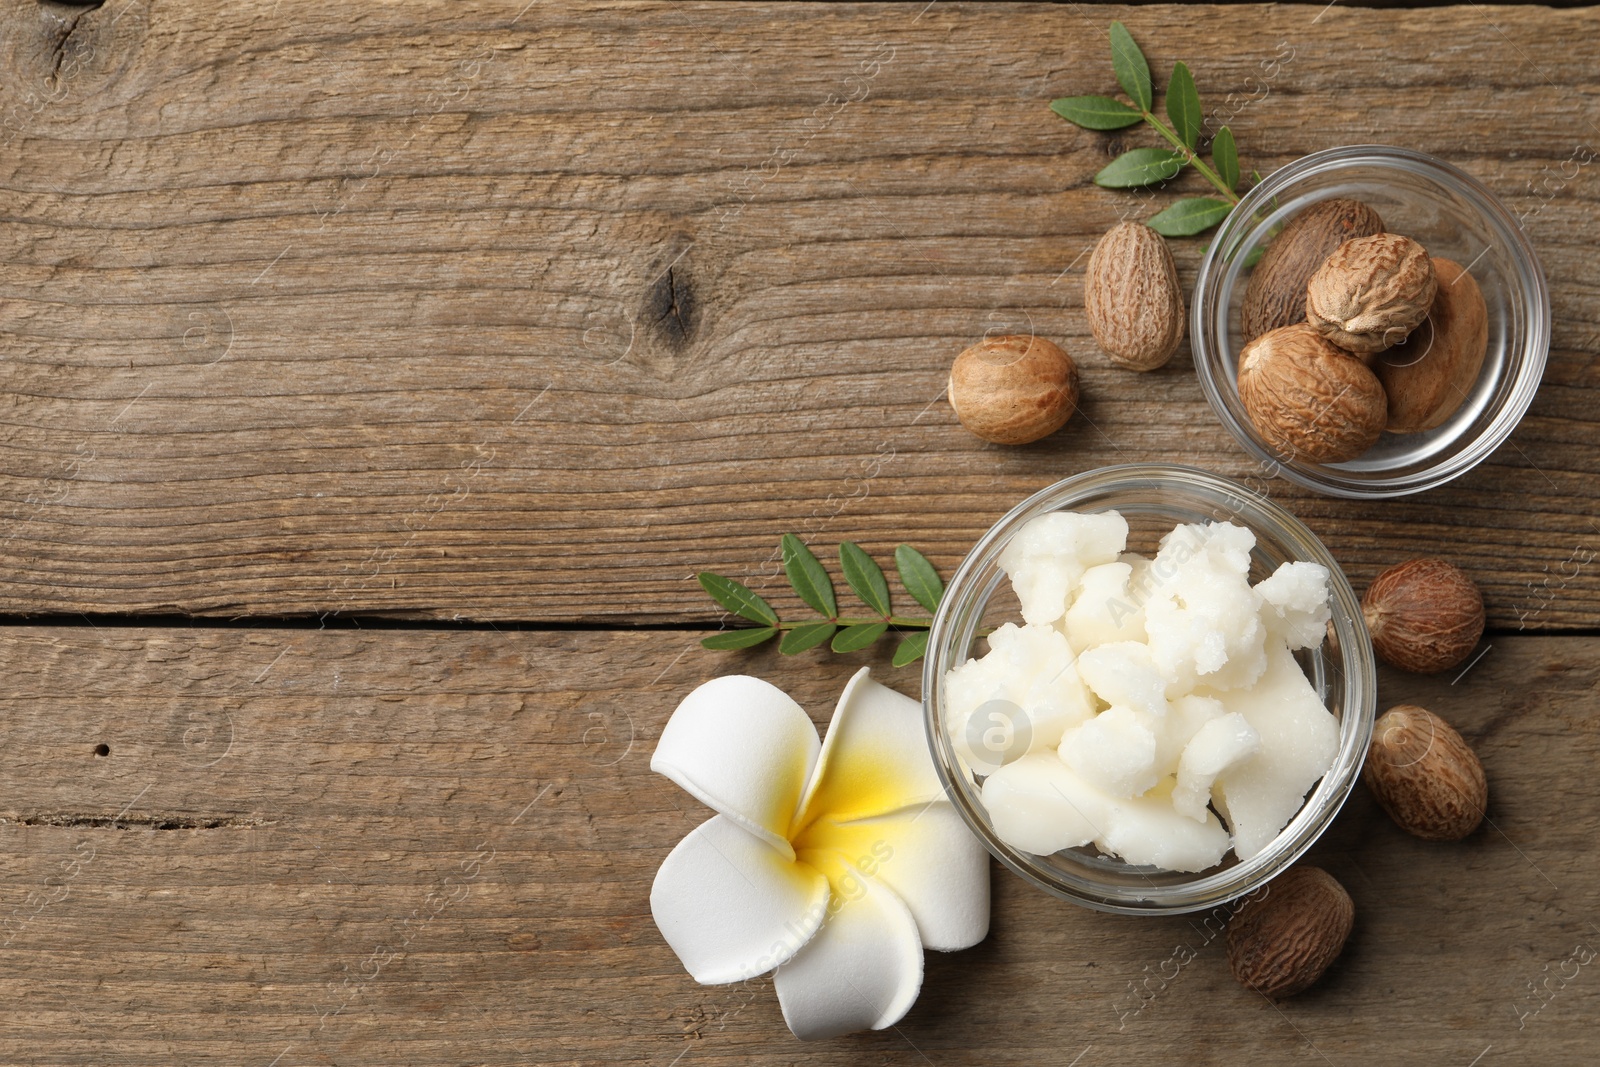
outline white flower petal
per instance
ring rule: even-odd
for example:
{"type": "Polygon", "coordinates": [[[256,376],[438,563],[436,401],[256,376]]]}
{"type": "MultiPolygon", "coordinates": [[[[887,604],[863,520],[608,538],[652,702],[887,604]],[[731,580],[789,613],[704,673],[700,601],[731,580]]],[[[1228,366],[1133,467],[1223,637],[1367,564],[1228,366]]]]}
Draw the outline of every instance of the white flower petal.
{"type": "Polygon", "coordinates": [[[661,865],[651,889],[650,904],[657,927],[690,974],[702,984],[727,984],[762,974],[787,961],[810,941],[827,915],[830,896],[827,879],[815,869],[785,856],[723,815],[708,820],[685,837],[661,865]]]}
{"type": "Polygon", "coordinates": [[[845,687],[833,716],[791,837],[817,818],[826,816],[838,821],[884,815],[903,808],[946,798],[928,750],[921,703],[872,681],[868,668],[862,668],[845,687]]]}
{"type": "Polygon", "coordinates": [[[788,830],[817,761],[819,746],[815,727],[800,706],[775,686],[756,678],[736,675],[713,679],[698,687],[682,701],[667,723],[651,761],[651,769],[666,776],[707,805],[743,826],[790,857],[788,830]]]}
{"type": "Polygon", "coordinates": [[[973,946],[987,935],[990,917],[990,887],[988,854],[948,801],[935,801],[877,818],[839,823],[827,818],[816,820],[794,844],[799,853],[822,848],[840,853],[855,869],[887,886],[904,902],[915,920],[923,947],[947,952],[973,946]]]}
{"type": "Polygon", "coordinates": [[[863,1029],[881,1029],[894,1024],[911,1008],[921,988],[923,955],[915,921],[904,903],[882,883],[858,872],[839,853],[807,851],[802,859],[826,873],[835,890],[827,921],[807,945],[775,973],[775,987],[786,1022],[797,1037],[808,1040],[832,1037],[863,1029]]]}

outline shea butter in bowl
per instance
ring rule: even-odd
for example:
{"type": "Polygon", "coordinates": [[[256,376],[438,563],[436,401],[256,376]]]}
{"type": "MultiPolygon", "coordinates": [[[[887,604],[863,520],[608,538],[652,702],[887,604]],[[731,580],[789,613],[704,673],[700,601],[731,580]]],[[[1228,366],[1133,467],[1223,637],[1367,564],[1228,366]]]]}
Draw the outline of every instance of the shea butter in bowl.
{"type": "MultiPolygon", "coordinates": [[[[1197,374],[1208,400],[1226,428],[1266,471],[1330,495],[1361,499],[1394,497],[1428,490],[1458,477],[1488,457],[1511,434],[1532,401],[1544,371],[1550,338],[1550,302],[1538,257],[1515,216],[1479,181],[1449,164],[1423,153],[1386,146],[1353,146],[1320,151],[1285,166],[1252,188],[1219,228],[1200,267],[1193,296],[1190,329],[1197,374]],[[1448,413],[1407,425],[1404,416],[1353,458],[1320,463],[1281,439],[1268,439],[1239,395],[1240,355],[1255,335],[1245,313],[1252,276],[1284,229],[1311,209],[1332,210],[1332,200],[1355,206],[1346,231],[1360,237],[1380,231],[1416,241],[1434,261],[1449,260],[1449,273],[1439,267],[1437,293],[1461,294],[1452,306],[1477,305],[1483,328],[1471,343],[1482,362],[1468,380],[1434,385],[1450,402],[1448,413]]],[[[1350,382],[1326,378],[1296,401],[1314,433],[1324,435],[1363,391],[1350,382]]],[[[1421,371],[1433,345],[1421,326],[1394,348],[1359,359],[1421,371]]],[[[1450,313],[1435,303],[1428,314],[1458,321],[1468,312],[1450,313]]],[[[1380,419],[1384,400],[1376,399],[1380,419]]]]}
{"type": "Polygon", "coordinates": [[[923,678],[925,723],[934,760],[952,804],[995,857],[1034,886],[1090,908],[1129,914],[1185,913],[1217,907],[1252,893],[1300,857],[1329,825],[1358,777],[1376,713],[1375,665],[1357,598],[1325,546],[1291,514],[1237,483],[1202,470],[1168,465],[1108,467],[1066,479],[1026,499],[984,534],[953,576],[934,622],[923,678]],[[1309,758],[1322,773],[1306,782],[1309,758]],[[1267,788],[1281,771],[1285,789],[1267,788]]]}

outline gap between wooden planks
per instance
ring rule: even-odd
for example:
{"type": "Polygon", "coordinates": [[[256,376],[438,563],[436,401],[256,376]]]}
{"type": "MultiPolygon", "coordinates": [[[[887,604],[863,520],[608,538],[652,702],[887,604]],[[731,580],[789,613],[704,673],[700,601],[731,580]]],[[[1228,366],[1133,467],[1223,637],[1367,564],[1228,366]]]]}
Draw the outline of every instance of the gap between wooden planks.
{"type": "MultiPolygon", "coordinates": [[[[860,657],[707,654],[682,634],[74,629],[0,630],[6,736],[0,760],[0,1061],[9,1064],[699,1064],[1032,1064],[1134,1064],[1467,1063],[1491,1045],[1491,1062],[1590,1063],[1600,985],[1589,967],[1551,998],[1531,994],[1578,946],[1600,944],[1600,859],[1592,847],[1600,816],[1592,772],[1600,747],[1593,711],[1600,667],[1592,640],[1505,637],[1461,680],[1384,675],[1384,703],[1414,700],[1445,714],[1477,748],[1489,773],[1492,824],[1458,845],[1420,842],[1395,829],[1361,787],[1311,857],[1346,884],[1357,904],[1356,932],[1342,959],[1314,991],[1275,1007],[1234,985],[1215,928],[1202,917],[1141,919],[1100,915],[1048,898],[997,868],[992,936],[965,954],[930,954],[921,1002],[895,1030],[802,1047],[785,1031],[768,981],[703,989],[686,976],[652,925],[646,895],[657,864],[708,811],[648,767],[649,754],[675,702],[708,675],[746,669],[785,687],[822,722],[860,657]]],[[[887,683],[915,694],[916,675],[875,664],[887,683]]]]}
{"type": "MultiPolygon", "coordinates": [[[[1437,153],[1487,182],[1527,224],[1551,281],[1555,320],[1550,369],[1531,414],[1507,446],[1453,486],[1399,502],[1323,500],[1277,481],[1269,489],[1325,538],[1359,585],[1397,559],[1437,553],[1464,565],[1484,588],[1500,630],[1595,629],[1600,615],[1595,353],[1600,345],[1596,168],[1574,154],[1600,141],[1589,100],[1600,90],[1600,14],[1498,6],[1379,11],[1337,5],[1068,7],[454,4],[360,8],[293,0],[250,6],[111,0],[97,8],[5,0],[0,23],[0,613],[382,614],[429,619],[709,623],[718,617],[689,576],[707,567],[767,583],[779,534],[860,541],[881,554],[908,539],[949,571],[986,526],[1025,495],[1073,471],[1129,460],[1193,463],[1244,478],[1257,473],[1208,411],[1186,357],[1148,377],[1115,372],[1096,357],[1081,314],[1081,265],[1094,239],[1139,200],[1088,182],[1107,157],[1141,138],[1079,132],[1047,112],[1052,96],[1113,91],[1103,27],[1126,19],[1163,76],[1176,58],[1191,62],[1212,124],[1231,123],[1248,166],[1267,170],[1326,146],[1379,140],[1437,153]],[[985,332],[1033,328],[1081,357],[1086,403],[1072,426],[1043,444],[1010,452],[982,445],[959,428],[940,392],[952,356],[985,332]]],[[[1181,276],[1192,282],[1202,241],[1176,242],[1181,276]]]]}

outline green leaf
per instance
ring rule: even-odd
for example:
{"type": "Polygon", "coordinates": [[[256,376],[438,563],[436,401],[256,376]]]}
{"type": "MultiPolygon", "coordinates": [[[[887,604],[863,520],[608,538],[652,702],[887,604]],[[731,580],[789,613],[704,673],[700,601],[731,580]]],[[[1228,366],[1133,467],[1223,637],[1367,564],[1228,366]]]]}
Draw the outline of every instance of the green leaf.
{"type": "Polygon", "coordinates": [[[1110,28],[1110,35],[1113,67],[1118,83],[1141,110],[1148,113],[1153,107],[1153,90],[1149,66],[1143,54],[1124,25],[1119,21],[1113,21],[1110,28]]]}
{"type": "Polygon", "coordinates": [[[1263,246],[1258,246],[1249,253],[1242,264],[1244,268],[1252,268],[1258,264],[1265,254],[1266,248],[1263,246]]]}
{"type": "Polygon", "coordinates": [[[906,543],[896,547],[895,556],[896,566],[903,586],[919,604],[931,613],[936,612],[943,592],[942,582],[932,564],[919,552],[906,543]]]}
{"type": "Polygon", "coordinates": [[[1140,121],[1142,116],[1139,111],[1117,100],[1103,96],[1080,96],[1055,99],[1050,104],[1051,110],[1064,119],[1086,129],[1104,131],[1124,128],[1140,121]]]}
{"type": "Polygon", "coordinates": [[[1128,188],[1148,185],[1171,178],[1179,172],[1185,160],[1183,154],[1175,150],[1152,147],[1135,149],[1125,153],[1095,175],[1094,182],[1098,185],[1109,188],[1128,188]]]}
{"type": "Polygon", "coordinates": [[[1144,222],[1152,229],[1165,236],[1192,236],[1215,225],[1228,215],[1232,208],[1231,204],[1215,198],[1187,198],[1178,201],[1144,222]]]}
{"type": "Polygon", "coordinates": [[[1211,147],[1212,158],[1219,176],[1231,191],[1235,189],[1240,179],[1240,171],[1235,140],[1230,128],[1224,125],[1213,139],[1211,147]]]}
{"type": "Polygon", "coordinates": [[[712,650],[732,650],[749,648],[768,640],[778,632],[776,628],[770,627],[729,630],[703,639],[701,643],[704,648],[712,650]]]}
{"type": "Polygon", "coordinates": [[[930,635],[928,631],[917,631],[907,635],[895,651],[891,664],[896,667],[906,666],[921,658],[925,654],[930,635]]]}
{"type": "Polygon", "coordinates": [[[772,626],[779,624],[779,617],[766,601],[740,582],[709,572],[702,572],[696,576],[702,588],[718,603],[726,609],[748,620],[772,626]]]}
{"type": "Polygon", "coordinates": [[[1201,124],[1201,105],[1192,75],[1185,63],[1180,61],[1175,64],[1166,92],[1166,110],[1181,141],[1192,151],[1197,147],[1201,124]]]}
{"type": "Polygon", "coordinates": [[[880,638],[888,629],[887,623],[876,623],[852,625],[840,631],[832,640],[831,647],[834,652],[841,653],[855,651],[868,647],[880,638]]]}
{"type": "Polygon", "coordinates": [[[826,620],[799,624],[786,633],[780,645],[780,652],[786,655],[796,654],[811,649],[832,637],[838,627],[834,622],[826,620]]]}
{"type": "Polygon", "coordinates": [[[784,534],[781,543],[783,565],[790,583],[802,600],[815,610],[831,619],[838,615],[835,594],[831,578],[811,550],[794,534],[784,534]]]}
{"type": "Polygon", "coordinates": [[[887,582],[879,565],[855,543],[846,541],[840,544],[840,557],[844,575],[849,586],[861,600],[879,614],[886,616],[890,615],[890,598],[887,582]]]}

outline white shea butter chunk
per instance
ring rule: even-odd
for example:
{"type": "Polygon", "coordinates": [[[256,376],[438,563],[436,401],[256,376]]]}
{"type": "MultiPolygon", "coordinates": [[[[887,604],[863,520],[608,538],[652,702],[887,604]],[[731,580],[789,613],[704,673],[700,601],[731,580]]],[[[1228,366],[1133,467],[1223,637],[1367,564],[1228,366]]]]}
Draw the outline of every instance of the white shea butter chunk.
{"type": "Polygon", "coordinates": [[[1256,541],[1251,531],[1228,523],[1180,525],[1164,538],[1150,571],[1153,588],[1145,609],[1145,626],[1151,653],[1166,679],[1168,696],[1178,696],[1203,685],[1216,691],[1251,685],[1264,669],[1266,629],[1259,616],[1261,599],[1248,583],[1250,552],[1256,541]]]}
{"type": "Polygon", "coordinates": [[[1284,640],[1292,651],[1319,646],[1326,637],[1326,626],[1331,617],[1329,601],[1329,573],[1326,568],[1314,563],[1296,561],[1283,563],[1273,574],[1256,585],[1255,590],[1262,602],[1261,616],[1269,631],[1284,640]]]}
{"type": "Polygon", "coordinates": [[[1260,736],[1241,714],[1234,712],[1209,720],[1198,730],[1183,751],[1177,770],[1176,785],[1172,794],[1173,807],[1180,814],[1199,822],[1207,821],[1212,784],[1218,776],[1240,765],[1260,750],[1260,736]]]}
{"type": "Polygon", "coordinates": [[[1142,642],[1145,638],[1142,596],[1130,588],[1133,568],[1128,562],[1119,561],[1091,567],[1084,572],[1079,589],[1064,617],[1063,625],[1067,638],[1074,648],[1080,651],[1115,642],[1142,642]]]}
{"type": "Polygon", "coordinates": [[[1182,754],[1192,739],[1207,723],[1224,715],[1225,710],[1221,702],[1213,698],[1189,694],[1172,701],[1157,734],[1156,770],[1163,777],[1177,773],[1182,754]]]}
{"type": "Polygon", "coordinates": [[[985,781],[980,796],[997,835],[1011,847],[1041,856],[1087,844],[1098,836],[1110,798],[1087,785],[1051,752],[1029,754],[999,769],[985,781]]]}
{"type": "Polygon", "coordinates": [[[1026,623],[1046,626],[1062,618],[1085,570],[1091,567],[1115,561],[1125,547],[1128,530],[1126,521],[1116,512],[1089,514],[1055,512],[1032,519],[1015,534],[999,555],[999,565],[1010,578],[1026,623]]]}
{"type": "Polygon", "coordinates": [[[1234,767],[1219,774],[1212,788],[1212,799],[1232,829],[1234,851],[1240,859],[1249,859],[1271,842],[1301,807],[1306,793],[1330,768],[1338,746],[1338,722],[1321,701],[1287,647],[1277,643],[1268,649],[1266,671],[1251,688],[1215,694],[1229,711],[1241,715],[1261,738],[1258,753],[1234,767]]]}
{"type": "Polygon", "coordinates": [[[1094,842],[1102,849],[1134,865],[1148,865],[1179,872],[1201,872],[1220,862],[1229,845],[1228,833],[1214,815],[1207,811],[1205,821],[1197,822],[1178,813],[1172,803],[1173,779],[1167,778],[1143,796],[1112,801],[1104,815],[1103,833],[1094,842]]]}
{"type": "Polygon", "coordinates": [[[1080,679],[1073,652],[1066,638],[1050,625],[1020,627],[1007,622],[988,636],[989,650],[983,657],[965,662],[946,674],[947,722],[957,751],[968,764],[982,774],[1027,752],[1055,749],[1065,731],[1094,714],[1092,698],[1080,679]]]}
{"type": "Polygon", "coordinates": [[[1125,798],[1144,793],[1157,783],[1160,777],[1156,769],[1157,742],[1155,733],[1144,716],[1131,708],[1119,705],[1112,707],[1065,734],[1058,750],[1061,761],[1093,786],[1115,797],[1125,798]]]}
{"type": "Polygon", "coordinates": [[[1167,708],[1166,684],[1148,646],[1137,642],[1117,642],[1082,651],[1077,660],[1079,676],[1094,694],[1108,705],[1125,705],[1158,720],[1164,716],[1167,708]]]}

